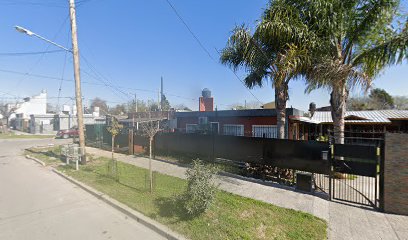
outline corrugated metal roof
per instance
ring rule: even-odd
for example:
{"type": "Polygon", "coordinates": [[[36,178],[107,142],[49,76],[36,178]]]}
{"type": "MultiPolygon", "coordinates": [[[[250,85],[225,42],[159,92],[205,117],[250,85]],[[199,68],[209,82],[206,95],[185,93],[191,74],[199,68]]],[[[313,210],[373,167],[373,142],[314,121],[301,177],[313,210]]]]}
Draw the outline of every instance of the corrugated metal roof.
{"type": "MultiPolygon", "coordinates": [[[[346,123],[391,123],[390,119],[394,120],[399,119],[408,119],[408,110],[374,110],[370,111],[347,111],[345,115],[346,123]],[[351,118],[348,121],[347,118],[351,118]]],[[[311,120],[321,123],[332,123],[333,121],[331,116],[331,112],[326,111],[324,112],[315,112],[311,120]]]]}
{"type": "Polygon", "coordinates": [[[383,114],[387,116],[388,119],[408,119],[408,110],[380,110],[383,114]]]}

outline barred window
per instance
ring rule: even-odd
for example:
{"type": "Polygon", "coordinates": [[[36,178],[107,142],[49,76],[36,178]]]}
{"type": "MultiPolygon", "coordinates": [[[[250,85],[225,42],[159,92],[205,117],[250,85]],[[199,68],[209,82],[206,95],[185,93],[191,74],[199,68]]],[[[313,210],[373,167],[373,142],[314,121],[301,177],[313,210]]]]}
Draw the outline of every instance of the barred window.
{"type": "Polygon", "coordinates": [[[252,128],[252,133],[253,137],[258,137],[273,138],[277,138],[277,126],[275,125],[253,125],[252,128]]]}
{"type": "Polygon", "coordinates": [[[228,124],[224,124],[223,127],[223,134],[225,135],[240,136],[244,136],[244,125],[228,124]]]}

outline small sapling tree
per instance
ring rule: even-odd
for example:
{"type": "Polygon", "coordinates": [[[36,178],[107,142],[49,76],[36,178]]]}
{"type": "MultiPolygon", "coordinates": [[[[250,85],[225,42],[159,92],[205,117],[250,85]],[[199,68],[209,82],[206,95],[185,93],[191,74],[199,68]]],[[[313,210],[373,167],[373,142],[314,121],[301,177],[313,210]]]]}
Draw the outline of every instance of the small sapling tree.
{"type": "Polygon", "coordinates": [[[114,158],[114,153],[115,139],[116,137],[120,132],[123,127],[123,125],[119,124],[118,120],[114,117],[112,115],[111,124],[111,125],[107,127],[108,132],[110,132],[112,137],[112,143],[111,147],[112,157],[112,174],[115,174],[116,178],[117,176],[117,163],[115,159],[114,158]]]}
{"type": "Polygon", "coordinates": [[[149,140],[149,176],[150,188],[150,192],[154,191],[153,190],[153,182],[152,163],[152,147],[154,138],[157,133],[161,131],[160,124],[159,120],[155,121],[152,120],[142,124],[141,126],[142,128],[143,133],[149,140]]]}

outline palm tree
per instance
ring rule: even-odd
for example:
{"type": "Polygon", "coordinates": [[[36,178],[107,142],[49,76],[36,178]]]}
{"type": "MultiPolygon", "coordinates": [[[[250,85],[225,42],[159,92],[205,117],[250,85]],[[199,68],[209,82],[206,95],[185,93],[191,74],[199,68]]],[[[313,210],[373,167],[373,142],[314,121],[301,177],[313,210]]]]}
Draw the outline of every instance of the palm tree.
{"type": "MultiPolygon", "coordinates": [[[[408,23],[399,25],[395,30],[394,26],[398,17],[399,0],[373,0],[369,1],[359,0],[312,0],[306,1],[282,0],[300,13],[298,16],[292,16],[296,21],[300,20],[307,27],[311,37],[317,42],[314,48],[309,49],[308,53],[312,63],[303,74],[307,79],[309,84],[307,90],[310,91],[314,89],[323,87],[331,91],[330,98],[331,110],[334,126],[335,143],[344,143],[344,119],[349,89],[360,85],[365,89],[369,88],[374,78],[387,66],[400,63],[407,58],[408,42],[408,23]]],[[[293,31],[292,34],[298,35],[299,33],[293,31]]]]}
{"type": "Polygon", "coordinates": [[[247,87],[252,88],[256,86],[262,87],[264,81],[270,81],[275,91],[275,100],[277,113],[278,138],[285,138],[286,103],[289,98],[288,91],[288,85],[290,80],[296,78],[304,69],[308,62],[307,47],[300,47],[298,43],[303,43],[309,41],[309,39],[304,39],[302,35],[310,37],[314,33],[306,33],[308,30],[302,22],[298,21],[281,21],[289,18],[295,13],[291,10],[297,10],[286,5],[281,1],[273,1],[265,11],[253,35],[247,26],[244,25],[236,27],[228,41],[227,46],[221,51],[221,63],[232,67],[234,71],[242,68],[248,73],[244,80],[247,87]],[[291,34],[298,31],[299,35],[291,34]]]}

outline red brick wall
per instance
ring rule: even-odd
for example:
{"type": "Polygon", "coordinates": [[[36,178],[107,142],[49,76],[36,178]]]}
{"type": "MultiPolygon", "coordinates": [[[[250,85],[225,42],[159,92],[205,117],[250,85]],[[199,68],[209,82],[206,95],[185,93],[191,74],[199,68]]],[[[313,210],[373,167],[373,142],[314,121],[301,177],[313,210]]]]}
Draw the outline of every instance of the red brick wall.
{"type": "Polygon", "coordinates": [[[198,117],[186,117],[184,118],[177,118],[177,128],[181,129],[185,129],[186,128],[186,124],[198,124],[198,117]]]}
{"type": "MultiPolygon", "coordinates": [[[[252,126],[255,125],[276,125],[277,121],[277,117],[233,117],[235,118],[229,117],[223,117],[213,118],[209,117],[208,122],[219,122],[220,129],[220,133],[224,132],[223,131],[223,125],[226,124],[233,124],[244,125],[244,128],[245,136],[252,136],[252,126]]],[[[186,128],[186,124],[198,124],[198,117],[193,117],[195,118],[178,118],[177,123],[177,127],[181,129],[185,129],[186,128]]]]}
{"type": "Polygon", "coordinates": [[[213,111],[214,109],[213,105],[214,105],[213,103],[214,99],[212,98],[208,98],[200,97],[199,100],[199,111],[202,112],[213,111]]]}

